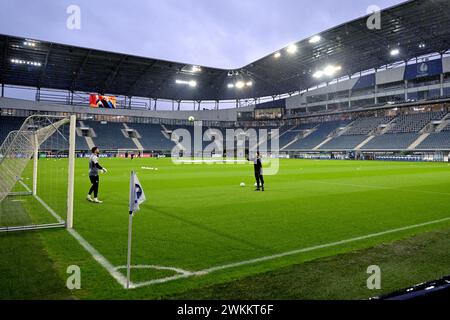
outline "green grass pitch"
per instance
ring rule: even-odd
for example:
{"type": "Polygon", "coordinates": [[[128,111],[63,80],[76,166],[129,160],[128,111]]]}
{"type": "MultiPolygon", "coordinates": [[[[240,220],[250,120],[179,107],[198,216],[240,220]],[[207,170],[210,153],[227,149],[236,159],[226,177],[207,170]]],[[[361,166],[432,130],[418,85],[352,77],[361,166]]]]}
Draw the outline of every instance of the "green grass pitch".
{"type": "MultiPolygon", "coordinates": [[[[136,171],[148,198],[134,218],[132,264],[172,267],[194,272],[218,267],[218,271],[125,291],[64,229],[38,232],[47,259],[52,261],[52,267],[64,286],[67,266],[74,264],[80,266],[82,274],[82,290],[70,293],[79,298],[95,299],[108,298],[130,299],[157,298],[239,279],[325,257],[329,257],[409,237],[413,235],[450,226],[450,220],[415,228],[373,236],[387,231],[444,219],[450,218],[450,165],[442,163],[408,163],[339,161],[281,160],[279,174],[266,177],[266,192],[254,192],[253,165],[174,165],[170,159],[101,159],[101,163],[110,172],[101,175],[99,198],[105,202],[99,206],[85,200],[90,185],[87,173],[88,159],[77,159],[76,164],[74,228],[77,232],[115,267],[126,265],[128,214],[129,179],[131,169],[136,171]],[[326,246],[272,259],[221,269],[219,267],[320,245],[326,246]],[[361,239],[342,243],[337,242],[354,238],[361,239]],[[141,167],[153,167],[159,170],[145,170],[141,167]],[[246,187],[240,188],[240,182],[246,182],[246,187]]],[[[66,197],[65,160],[40,159],[39,193],[46,202],[57,208],[64,208],[66,197]],[[59,174],[60,182],[54,183],[59,174]]],[[[138,269],[132,271],[132,281],[137,284],[176,275],[172,270],[138,269]]],[[[21,204],[24,211],[32,211],[31,217],[35,222],[52,221],[48,214],[30,199],[21,204]]],[[[0,242],[25,243],[30,235],[0,235],[0,242]]],[[[9,261],[3,261],[0,267],[6,269],[9,261]]],[[[16,256],[21,254],[21,247],[17,246],[16,256]]],[[[62,289],[61,297],[69,294],[62,289]]],[[[10,221],[4,217],[0,221],[10,221]]]]}

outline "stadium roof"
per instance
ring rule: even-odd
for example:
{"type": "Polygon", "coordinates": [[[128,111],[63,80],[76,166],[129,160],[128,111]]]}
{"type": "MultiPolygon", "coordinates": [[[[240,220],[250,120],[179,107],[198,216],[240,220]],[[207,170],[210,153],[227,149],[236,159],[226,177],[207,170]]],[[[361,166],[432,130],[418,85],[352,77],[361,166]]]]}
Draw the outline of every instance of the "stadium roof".
{"type": "Polygon", "coordinates": [[[381,29],[370,30],[367,26],[367,17],[354,20],[323,32],[314,37],[300,41],[237,70],[229,70],[210,68],[79,47],[4,35],[0,35],[0,83],[45,88],[175,100],[229,100],[273,96],[301,91],[337,77],[348,75],[402,61],[406,61],[425,54],[438,52],[443,53],[450,49],[450,2],[446,0],[412,0],[382,11],[381,17],[381,29]]]}

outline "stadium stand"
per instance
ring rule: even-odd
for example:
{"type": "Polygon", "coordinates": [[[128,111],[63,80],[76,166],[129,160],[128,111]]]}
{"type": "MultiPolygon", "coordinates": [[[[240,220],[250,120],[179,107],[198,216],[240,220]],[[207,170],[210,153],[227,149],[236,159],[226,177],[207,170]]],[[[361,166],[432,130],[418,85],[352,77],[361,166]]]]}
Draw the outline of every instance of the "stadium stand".
{"type": "Polygon", "coordinates": [[[77,135],[76,138],[76,149],[81,151],[85,150],[89,150],[90,149],[87,143],[85,138],[77,135]]]}
{"type": "MultiPolygon", "coordinates": [[[[428,113],[423,113],[400,115],[394,120],[392,125],[384,135],[377,136],[361,149],[363,150],[405,150],[415,141],[419,138],[419,132],[427,126],[430,122],[442,119],[446,114],[446,112],[426,112],[428,113]]],[[[428,140],[427,138],[424,142],[428,140]]]]}
{"type": "Polygon", "coordinates": [[[86,121],[85,125],[93,129],[96,135],[93,139],[97,146],[104,150],[129,149],[136,149],[136,146],[130,138],[125,137],[122,131],[124,127],[122,123],[116,123],[110,122],[106,123],[91,121],[86,121]]]}
{"type": "Polygon", "coordinates": [[[25,118],[18,117],[0,116],[0,144],[1,144],[10,132],[16,130],[20,129],[20,128],[23,123],[25,119],[25,118]]]}
{"type": "Polygon", "coordinates": [[[367,136],[363,135],[344,135],[337,137],[320,147],[320,150],[353,150],[358,146],[365,140],[367,139],[367,136]]]}
{"type": "Polygon", "coordinates": [[[351,124],[350,128],[344,132],[341,136],[336,137],[322,146],[321,146],[320,150],[353,150],[357,147],[368,138],[368,134],[372,133],[374,131],[381,125],[387,124],[392,121],[392,117],[376,117],[374,118],[362,118],[355,121],[351,124]]]}
{"type": "Polygon", "coordinates": [[[315,128],[320,125],[317,123],[308,123],[306,124],[302,124],[294,127],[284,133],[280,138],[280,147],[282,148],[293,142],[295,139],[299,139],[303,137],[309,133],[315,128]]]}
{"type": "Polygon", "coordinates": [[[419,138],[419,133],[399,133],[397,134],[387,134],[381,135],[376,137],[365,145],[361,150],[406,150],[413,142],[419,138]]]}
{"type": "Polygon", "coordinates": [[[309,150],[313,149],[323,142],[331,134],[339,128],[347,126],[351,121],[333,121],[329,122],[325,122],[319,125],[315,128],[313,132],[304,138],[300,139],[289,146],[286,150],[309,150]]]}
{"type": "Polygon", "coordinates": [[[378,128],[380,125],[387,124],[392,121],[392,117],[376,117],[374,118],[364,118],[356,120],[351,126],[343,135],[350,136],[355,135],[367,135],[378,128]]]}
{"type": "Polygon", "coordinates": [[[443,132],[436,133],[432,133],[415,149],[420,150],[440,150],[445,149],[450,150],[450,131],[441,131],[443,132]]]}
{"type": "Polygon", "coordinates": [[[174,143],[163,134],[163,129],[161,125],[153,124],[143,124],[132,123],[128,124],[129,128],[137,131],[141,137],[139,140],[145,150],[168,150],[173,149],[174,143]]]}
{"type": "Polygon", "coordinates": [[[392,127],[387,133],[405,133],[418,132],[424,128],[428,124],[432,121],[437,120],[441,120],[446,114],[446,112],[429,112],[427,113],[422,113],[406,115],[402,115],[396,118],[395,123],[392,127]]]}
{"type": "MultiPolygon", "coordinates": [[[[283,125],[278,128],[273,126],[258,127],[256,131],[259,136],[259,129],[265,129],[269,131],[273,129],[279,129],[279,146],[282,151],[311,150],[328,151],[353,151],[371,136],[375,137],[360,149],[364,151],[405,150],[412,146],[416,150],[450,150],[450,123],[446,117],[447,112],[425,112],[410,114],[400,114],[396,118],[384,116],[380,117],[361,116],[355,120],[330,121],[306,123],[295,125],[283,125]],[[429,136],[421,135],[422,132],[429,136]]],[[[175,144],[170,140],[173,129],[185,129],[194,137],[194,125],[172,125],[129,123],[86,121],[77,123],[77,127],[88,127],[95,134],[92,141],[103,150],[136,149],[137,147],[133,140],[124,133],[127,127],[136,132],[136,137],[145,151],[170,151],[175,144]]],[[[9,116],[1,116],[0,121],[0,138],[2,142],[10,131],[19,129],[25,118],[9,116]]],[[[90,149],[85,138],[77,130],[76,143],[77,151],[86,151],[90,149]]],[[[226,127],[206,126],[203,129],[203,134],[209,129],[217,129],[221,131],[224,138],[226,137],[226,127]]],[[[271,136],[259,137],[259,139],[267,140],[268,151],[271,147],[271,136]]],[[[203,149],[212,142],[210,141],[203,141],[203,149]]]]}

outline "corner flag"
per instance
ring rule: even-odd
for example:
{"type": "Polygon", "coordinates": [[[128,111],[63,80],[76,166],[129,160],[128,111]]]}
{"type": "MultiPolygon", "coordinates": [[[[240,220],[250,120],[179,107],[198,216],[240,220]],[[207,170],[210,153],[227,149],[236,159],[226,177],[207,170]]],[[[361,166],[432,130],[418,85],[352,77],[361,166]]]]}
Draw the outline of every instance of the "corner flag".
{"type": "Polygon", "coordinates": [[[133,213],[139,210],[139,205],[146,201],[146,197],[143,189],[135,172],[133,171],[131,172],[130,185],[129,210],[130,213],[133,213]]]}
{"type": "Polygon", "coordinates": [[[146,199],[143,189],[135,172],[132,170],[130,180],[130,186],[129,209],[129,217],[128,240],[128,246],[127,269],[127,279],[126,288],[129,289],[131,284],[131,251],[132,231],[133,213],[139,210],[139,205],[143,203],[146,199]]]}

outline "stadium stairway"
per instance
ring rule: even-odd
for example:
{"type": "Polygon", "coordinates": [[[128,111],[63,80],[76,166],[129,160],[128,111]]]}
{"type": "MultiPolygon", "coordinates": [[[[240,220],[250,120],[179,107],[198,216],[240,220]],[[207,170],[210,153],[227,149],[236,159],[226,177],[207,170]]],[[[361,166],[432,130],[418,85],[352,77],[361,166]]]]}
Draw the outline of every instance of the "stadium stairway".
{"type": "Polygon", "coordinates": [[[313,148],[313,150],[317,150],[321,148],[323,146],[335,138],[333,137],[329,137],[327,138],[321,143],[317,146],[313,148]]]}
{"type": "Polygon", "coordinates": [[[450,124],[450,113],[449,113],[442,119],[442,123],[438,126],[436,128],[435,132],[437,133],[441,132],[447,128],[450,124]]]}
{"type": "Polygon", "coordinates": [[[283,138],[291,136],[291,134],[295,134],[291,141],[289,137],[287,141],[289,141],[287,144],[283,143],[284,145],[280,150],[282,151],[287,149],[292,145],[299,141],[299,140],[307,138],[309,136],[315,132],[319,126],[320,125],[315,125],[314,127],[303,130],[301,132],[305,132],[302,138],[298,135],[301,133],[298,131],[294,131],[294,130],[302,128],[302,125],[298,126],[295,126],[283,135],[283,138]]]}
{"type": "Polygon", "coordinates": [[[375,135],[372,135],[370,136],[360,144],[357,146],[356,146],[355,150],[360,150],[373,139],[375,138],[375,135]]]}
{"type": "Polygon", "coordinates": [[[330,134],[327,138],[315,147],[312,149],[315,151],[320,149],[326,145],[330,142],[342,136],[349,131],[354,123],[355,122],[352,122],[350,123],[344,127],[339,127],[337,128],[332,132],[330,134]]]}
{"type": "MultiPolygon", "coordinates": [[[[133,142],[136,146],[136,147],[142,154],[144,151],[144,149],[138,138],[131,138],[133,142]]],[[[124,128],[128,131],[129,130],[135,130],[131,128],[125,123],[123,123],[124,128]]],[[[136,131],[135,131],[136,133],[138,132],[136,131]]]]}
{"type": "MultiPolygon", "coordinates": [[[[87,136],[83,136],[80,134],[82,133],[78,134],[77,133],[76,142],[77,149],[82,150],[86,149],[91,150],[95,145],[94,141],[93,141],[92,137],[87,136]]],[[[87,128],[83,121],[79,121],[79,127],[76,129],[87,128]]]]}
{"type": "Polygon", "coordinates": [[[409,146],[407,150],[415,150],[417,146],[418,146],[429,137],[431,133],[425,133],[421,135],[420,136],[420,137],[409,146]]]}

